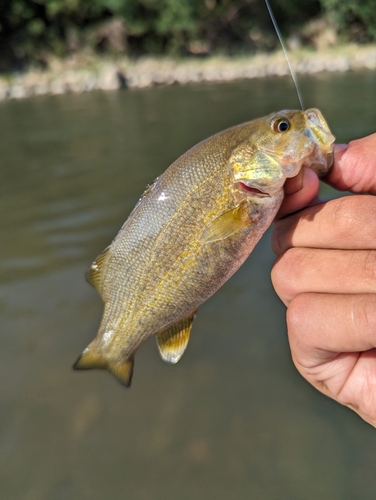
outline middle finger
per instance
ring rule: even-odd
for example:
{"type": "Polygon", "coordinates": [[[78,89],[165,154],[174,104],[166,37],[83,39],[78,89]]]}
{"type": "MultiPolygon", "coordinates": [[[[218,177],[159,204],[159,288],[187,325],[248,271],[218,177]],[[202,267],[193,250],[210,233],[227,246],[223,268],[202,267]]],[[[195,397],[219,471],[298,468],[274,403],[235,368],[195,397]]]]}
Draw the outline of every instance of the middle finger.
{"type": "Polygon", "coordinates": [[[352,251],[302,248],[291,248],[281,255],[277,260],[272,269],[272,280],[274,288],[281,299],[287,306],[296,295],[303,293],[310,292],[338,294],[376,293],[376,250],[356,250],[352,251]]]}
{"type": "Polygon", "coordinates": [[[292,247],[330,248],[335,249],[375,249],[376,233],[376,197],[368,195],[357,195],[344,197],[321,204],[310,207],[302,211],[280,220],[275,224],[272,238],[273,250],[278,255],[292,247]]]}

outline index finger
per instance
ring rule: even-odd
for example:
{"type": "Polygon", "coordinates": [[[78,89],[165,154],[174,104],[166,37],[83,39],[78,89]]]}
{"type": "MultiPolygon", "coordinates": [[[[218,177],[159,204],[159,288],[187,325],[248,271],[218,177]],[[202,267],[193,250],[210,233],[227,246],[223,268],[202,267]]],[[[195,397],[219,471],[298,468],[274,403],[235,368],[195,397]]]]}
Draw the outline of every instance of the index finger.
{"type": "Polygon", "coordinates": [[[287,180],[284,187],[285,197],[277,214],[275,220],[282,218],[307,206],[317,195],[319,187],[319,180],[317,174],[309,168],[304,167],[296,177],[288,179],[287,180]]]}
{"type": "Polygon", "coordinates": [[[335,249],[374,249],[376,238],[376,196],[347,196],[309,207],[300,212],[280,220],[275,223],[272,235],[272,243],[273,251],[278,255],[292,247],[299,247],[335,249]]]}

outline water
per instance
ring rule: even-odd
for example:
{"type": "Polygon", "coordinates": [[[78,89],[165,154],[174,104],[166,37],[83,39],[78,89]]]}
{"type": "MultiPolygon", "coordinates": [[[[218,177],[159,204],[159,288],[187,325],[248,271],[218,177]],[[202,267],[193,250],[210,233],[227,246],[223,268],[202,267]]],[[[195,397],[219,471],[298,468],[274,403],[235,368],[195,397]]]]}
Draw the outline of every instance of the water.
{"type": "MultiPolygon", "coordinates": [[[[240,499],[374,499],[376,487],[374,468],[376,456],[376,432],[353,413],[319,394],[298,375],[291,363],[285,331],[284,308],[273,293],[269,275],[273,259],[267,234],[244,266],[213,298],[200,308],[186,354],[176,367],[167,366],[160,360],[152,338],[138,352],[132,389],[126,391],[107,372],[72,372],[71,365],[96,332],[103,307],[97,293],[83,280],[86,267],[110,242],[145,187],[177,157],[196,142],[228,126],[283,108],[297,108],[297,100],[289,78],[266,80],[51,97],[1,103],[1,254],[0,309],[1,315],[0,498],[38,500],[126,498],[131,500],[240,499]]],[[[301,78],[306,107],[320,107],[340,143],[375,131],[374,76],[373,72],[301,78]]]]}

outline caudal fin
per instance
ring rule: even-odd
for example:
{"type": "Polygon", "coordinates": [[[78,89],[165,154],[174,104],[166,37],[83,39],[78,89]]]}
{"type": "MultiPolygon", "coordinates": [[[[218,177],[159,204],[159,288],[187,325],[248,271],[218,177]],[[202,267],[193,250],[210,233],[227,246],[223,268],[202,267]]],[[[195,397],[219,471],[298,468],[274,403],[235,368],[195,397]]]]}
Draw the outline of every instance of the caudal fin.
{"type": "Polygon", "coordinates": [[[133,373],[134,361],[134,357],[131,358],[125,361],[112,360],[107,359],[93,347],[88,346],[82,353],[73,366],[73,369],[77,370],[100,369],[106,369],[115,376],[120,383],[126,387],[130,387],[133,373]]]}

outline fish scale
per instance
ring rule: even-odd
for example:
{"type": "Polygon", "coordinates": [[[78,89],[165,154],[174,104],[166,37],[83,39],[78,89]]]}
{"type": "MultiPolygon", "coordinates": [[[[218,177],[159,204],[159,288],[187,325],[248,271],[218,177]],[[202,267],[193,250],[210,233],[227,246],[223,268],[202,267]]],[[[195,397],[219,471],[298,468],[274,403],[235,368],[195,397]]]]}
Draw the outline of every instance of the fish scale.
{"type": "Polygon", "coordinates": [[[83,352],[74,367],[78,369],[100,368],[110,370],[122,384],[129,386],[131,382],[135,351],[149,337],[155,334],[160,354],[165,361],[175,363],[182,356],[188,343],[192,322],[200,305],[222,286],[243,263],[274,218],[283,199],[283,185],[286,178],[296,176],[303,166],[311,167],[321,175],[328,172],[332,164],[334,139],[320,111],[312,109],[305,111],[283,111],[233,127],[203,141],[176,160],[166,171],[149,186],[109,247],[94,261],[87,274],[89,281],[95,286],[105,302],[104,313],[97,336],[83,352]]]}

